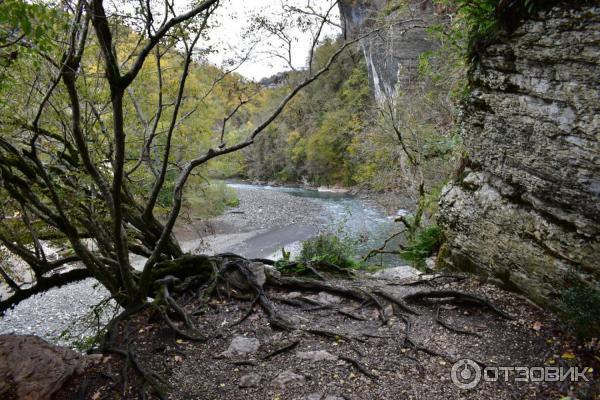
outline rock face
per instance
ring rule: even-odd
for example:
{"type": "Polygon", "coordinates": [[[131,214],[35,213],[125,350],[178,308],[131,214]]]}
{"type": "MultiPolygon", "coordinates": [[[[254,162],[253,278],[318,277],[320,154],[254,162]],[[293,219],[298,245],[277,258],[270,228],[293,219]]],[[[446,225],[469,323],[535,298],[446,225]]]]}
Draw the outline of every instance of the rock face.
{"type": "Polygon", "coordinates": [[[470,75],[471,92],[465,106],[461,130],[468,153],[467,167],[461,180],[445,189],[440,204],[440,223],[445,229],[447,242],[440,253],[439,262],[461,269],[474,270],[499,280],[542,304],[556,304],[555,295],[570,282],[577,281],[599,286],[600,279],[600,8],[591,6],[578,8],[563,6],[541,13],[484,49],[470,75]]]}
{"type": "Polygon", "coordinates": [[[82,373],[87,364],[86,358],[67,348],[53,346],[38,337],[34,336],[0,335],[0,398],[16,398],[24,400],[39,400],[50,399],[52,395],[58,391],[69,378],[75,374],[82,373]]]}
{"type": "Polygon", "coordinates": [[[412,81],[417,73],[419,57],[423,52],[434,49],[437,45],[428,38],[425,27],[433,21],[435,14],[431,0],[407,0],[405,5],[395,7],[388,0],[343,0],[339,2],[341,16],[348,36],[355,37],[370,31],[375,26],[390,26],[361,41],[361,46],[365,56],[373,90],[376,99],[381,102],[394,96],[398,87],[402,90],[408,90],[412,81]]]}

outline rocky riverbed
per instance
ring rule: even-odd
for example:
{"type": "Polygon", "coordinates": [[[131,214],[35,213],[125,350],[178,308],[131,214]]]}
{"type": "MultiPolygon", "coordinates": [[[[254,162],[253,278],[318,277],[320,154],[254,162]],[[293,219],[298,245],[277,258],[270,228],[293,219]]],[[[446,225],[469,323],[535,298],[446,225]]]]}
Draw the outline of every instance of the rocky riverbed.
{"type": "Polygon", "coordinates": [[[177,234],[185,250],[200,253],[213,253],[232,252],[248,257],[266,257],[286,245],[310,238],[326,227],[330,217],[323,205],[309,198],[299,197],[281,191],[264,189],[257,186],[251,187],[235,187],[239,200],[239,206],[227,210],[224,214],[208,221],[197,220],[192,216],[187,217],[187,224],[183,223],[178,227],[177,234]]]}

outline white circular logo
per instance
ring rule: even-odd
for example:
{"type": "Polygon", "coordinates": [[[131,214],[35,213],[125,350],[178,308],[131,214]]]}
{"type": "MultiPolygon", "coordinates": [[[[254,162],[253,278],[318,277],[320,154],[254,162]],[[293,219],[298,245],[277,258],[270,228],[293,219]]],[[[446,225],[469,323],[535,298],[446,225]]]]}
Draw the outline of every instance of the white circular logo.
{"type": "Polygon", "coordinates": [[[482,377],[482,371],[480,366],[475,361],[468,359],[461,359],[452,366],[451,375],[452,382],[460,389],[472,389],[479,383],[482,377]]]}

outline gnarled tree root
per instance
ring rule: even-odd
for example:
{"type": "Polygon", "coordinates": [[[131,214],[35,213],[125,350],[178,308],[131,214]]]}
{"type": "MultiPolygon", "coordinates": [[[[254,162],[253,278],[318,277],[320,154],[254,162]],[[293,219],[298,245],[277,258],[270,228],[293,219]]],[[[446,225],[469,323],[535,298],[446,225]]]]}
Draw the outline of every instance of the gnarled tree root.
{"type": "MultiPolygon", "coordinates": [[[[449,360],[448,356],[420,345],[411,337],[412,317],[422,315],[407,303],[438,303],[442,301],[475,305],[487,309],[504,318],[512,317],[480,296],[452,290],[416,292],[400,298],[380,289],[372,290],[351,285],[347,286],[329,281],[318,271],[315,279],[303,277],[283,275],[264,265],[274,263],[266,260],[249,260],[234,254],[222,254],[217,256],[186,256],[182,259],[162,262],[153,285],[154,306],[165,322],[177,335],[189,340],[204,341],[222,335],[226,331],[244,322],[259,305],[263,309],[272,328],[290,331],[298,329],[287,315],[278,309],[276,301],[306,310],[307,305],[321,309],[330,309],[352,319],[365,319],[334,305],[324,304],[306,297],[289,298],[267,295],[266,289],[318,292],[325,292],[359,302],[358,308],[369,306],[376,308],[383,324],[389,322],[383,308],[386,303],[393,304],[394,312],[404,323],[404,345],[414,352],[412,359],[416,360],[419,352],[449,360]],[[209,336],[199,331],[194,318],[203,312],[203,308],[216,296],[220,297],[222,293],[250,302],[248,309],[239,320],[209,336]],[[191,300],[200,301],[200,306],[190,313],[186,309],[191,300]]],[[[124,311],[109,324],[103,351],[116,353],[125,357],[154,389],[159,392],[164,381],[154,373],[143,368],[129,347],[124,349],[115,345],[116,325],[148,305],[142,305],[124,311]]],[[[309,327],[301,330],[307,333],[338,340],[365,342],[365,339],[318,327],[309,327]]],[[[339,357],[354,366],[362,373],[372,379],[378,378],[359,362],[349,357],[339,357]]],[[[438,324],[456,333],[475,334],[452,327],[441,320],[439,306],[434,313],[438,324]]],[[[299,341],[295,341],[266,355],[265,360],[297,347],[299,341]]],[[[326,265],[329,272],[339,272],[336,268],[326,265]]]]}
{"type": "Polygon", "coordinates": [[[422,291],[411,294],[404,297],[404,301],[413,302],[434,299],[442,300],[445,299],[450,302],[470,304],[486,308],[505,319],[512,319],[512,317],[507,313],[503,311],[485,299],[479,296],[462,292],[451,290],[441,290],[439,291],[422,291]]]}

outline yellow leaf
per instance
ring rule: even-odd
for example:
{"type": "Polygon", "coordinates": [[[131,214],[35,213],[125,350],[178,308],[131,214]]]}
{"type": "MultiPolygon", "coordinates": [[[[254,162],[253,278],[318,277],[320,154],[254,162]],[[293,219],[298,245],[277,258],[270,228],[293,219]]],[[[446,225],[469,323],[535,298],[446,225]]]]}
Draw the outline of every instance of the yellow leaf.
{"type": "Polygon", "coordinates": [[[568,352],[564,352],[566,353],[562,354],[561,358],[566,359],[574,359],[577,357],[572,353],[568,352]]]}

